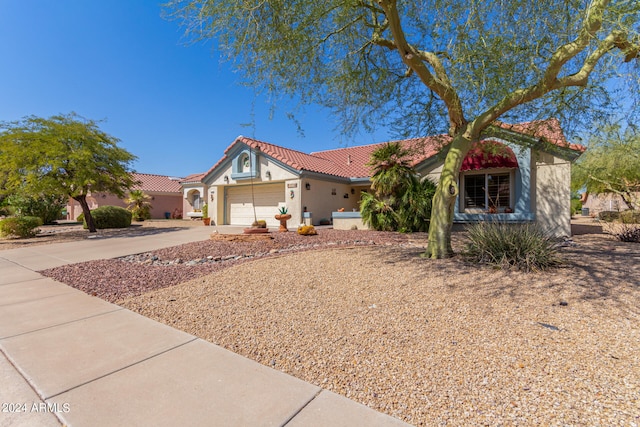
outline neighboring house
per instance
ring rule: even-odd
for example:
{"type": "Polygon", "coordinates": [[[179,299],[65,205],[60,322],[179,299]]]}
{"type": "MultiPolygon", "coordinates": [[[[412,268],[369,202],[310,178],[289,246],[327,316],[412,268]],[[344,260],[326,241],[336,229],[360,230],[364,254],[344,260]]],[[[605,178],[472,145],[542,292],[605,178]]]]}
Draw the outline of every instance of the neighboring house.
{"type": "MultiPolygon", "coordinates": [[[[613,193],[602,193],[600,194],[588,194],[582,197],[587,199],[582,203],[582,207],[588,209],[589,215],[596,216],[603,211],[622,211],[627,210],[630,208],[620,195],[613,193]]],[[[632,193],[632,202],[634,202],[634,209],[638,209],[640,206],[640,193],[632,193]]]]}
{"type": "MultiPolygon", "coordinates": [[[[152,198],[148,201],[151,203],[151,218],[158,219],[165,218],[167,211],[171,216],[182,215],[182,192],[180,182],[183,178],[172,177],[160,175],[139,173],[133,173],[133,179],[139,183],[132,188],[137,190],[141,190],[152,198]]],[[[101,206],[118,206],[126,208],[128,205],[126,202],[127,195],[123,200],[114,195],[105,193],[94,193],[87,196],[87,201],[91,210],[101,206]]],[[[78,202],[71,198],[67,205],[67,219],[74,220],[83,212],[78,202]]]]}
{"type": "MultiPolygon", "coordinates": [[[[185,217],[196,216],[206,200],[212,224],[248,226],[256,219],[265,219],[270,227],[276,227],[279,223],[274,217],[282,205],[286,207],[292,216],[289,227],[308,221],[316,225],[327,220],[358,219],[361,193],[370,190],[370,169],[367,165],[373,152],[385,143],[306,153],[249,138],[240,135],[225,151],[223,157],[206,173],[191,176],[182,181],[185,217]]],[[[461,197],[456,202],[454,221],[459,223],[494,218],[517,222],[535,221],[556,235],[570,235],[570,165],[586,148],[567,143],[557,119],[513,125],[500,124],[509,140],[489,136],[481,142],[506,146],[499,155],[486,155],[474,148],[465,159],[459,179],[461,197]],[[488,212],[494,204],[498,213],[490,217],[488,212]]],[[[415,149],[412,162],[419,175],[438,182],[450,137],[440,136],[402,140],[403,145],[415,149]]]]}

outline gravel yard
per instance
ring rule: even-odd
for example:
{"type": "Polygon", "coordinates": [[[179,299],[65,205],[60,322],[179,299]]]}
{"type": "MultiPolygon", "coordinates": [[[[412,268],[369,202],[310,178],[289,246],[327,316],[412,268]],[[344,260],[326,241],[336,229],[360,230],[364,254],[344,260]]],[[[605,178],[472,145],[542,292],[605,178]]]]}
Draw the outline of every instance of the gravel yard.
{"type": "Polygon", "coordinates": [[[607,235],[584,234],[573,237],[575,244],[562,250],[567,266],[545,273],[506,272],[465,263],[461,258],[433,261],[419,257],[426,242],[424,235],[322,230],[319,236],[302,238],[294,233],[277,233],[272,241],[234,242],[215,240],[184,245],[124,259],[91,262],[49,270],[45,274],[270,366],[416,425],[640,425],[640,245],[616,242],[607,235]]]}

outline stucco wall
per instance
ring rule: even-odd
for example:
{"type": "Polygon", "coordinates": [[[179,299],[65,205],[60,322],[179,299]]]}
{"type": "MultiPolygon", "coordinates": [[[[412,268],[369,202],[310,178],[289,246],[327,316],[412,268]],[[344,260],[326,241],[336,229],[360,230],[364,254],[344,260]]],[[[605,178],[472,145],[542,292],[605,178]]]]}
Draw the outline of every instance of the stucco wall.
{"type": "Polygon", "coordinates": [[[534,153],[531,160],[536,163],[532,171],[532,186],[535,190],[532,196],[532,209],[535,213],[536,222],[544,228],[558,237],[571,235],[570,190],[571,168],[570,162],[545,153],[534,153]]]}
{"type": "Polygon", "coordinates": [[[318,225],[321,219],[331,219],[332,212],[342,209],[346,211],[359,210],[360,190],[347,183],[343,183],[304,178],[301,187],[301,197],[302,209],[307,208],[307,211],[312,213],[313,224],[318,225]],[[306,183],[310,183],[310,190],[306,190],[306,183]],[[351,194],[351,188],[354,188],[354,194],[351,194]],[[346,193],[347,198],[343,197],[346,193]],[[335,188],[335,194],[332,193],[335,188]]]}
{"type": "MultiPolygon", "coordinates": [[[[164,213],[169,212],[173,213],[175,209],[180,209],[182,205],[182,199],[180,194],[173,193],[169,194],[163,193],[149,192],[148,195],[153,198],[150,202],[152,206],[150,214],[152,219],[165,219],[164,213]]],[[[121,199],[112,194],[96,193],[87,198],[91,210],[101,206],[117,206],[127,208],[128,204],[125,202],[126,198],[121,199]]],[[[78,202],[73,201],[73,205],[67,204],[68,219],[77,221],[77,217],[83,212],[78,202]]]]}

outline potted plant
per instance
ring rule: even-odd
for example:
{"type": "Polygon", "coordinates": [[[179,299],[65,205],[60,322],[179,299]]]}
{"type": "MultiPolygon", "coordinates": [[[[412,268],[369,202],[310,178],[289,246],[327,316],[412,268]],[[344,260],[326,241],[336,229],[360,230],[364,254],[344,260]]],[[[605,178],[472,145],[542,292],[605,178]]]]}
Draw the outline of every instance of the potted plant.
{"type": "Polygon", "coordinates": [[[275,219],[279,220],[280,222],[279,232],[287,232],[288,230],[286,222],[293,217],[289,214],[288,213],[288,209],[284,206],[283,206],[279,208],[279,214],[275,215],[275,219]]]}
{"type": "Polygon", "coordinates": [[[210,218],[208,215],[208,204],[205,203],[202,208],[202,215],[203,221],[205,226],[209,226],[210,224],[211,219],[210,218]]]}

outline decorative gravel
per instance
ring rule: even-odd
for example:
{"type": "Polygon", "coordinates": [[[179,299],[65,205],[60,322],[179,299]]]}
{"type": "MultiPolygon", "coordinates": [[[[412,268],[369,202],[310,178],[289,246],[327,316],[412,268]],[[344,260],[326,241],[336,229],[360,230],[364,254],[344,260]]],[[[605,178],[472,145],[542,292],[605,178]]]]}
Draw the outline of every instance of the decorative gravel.
{"type": "MultiPolygon", "coordinates": [[[[427,235],[422,233],[408,234],[359,231],[342,231],[330,229],[319,230],[317,236],[301,236],[294,232],[282,233],[270,233],[271,239],[247,237],[250,241],[226,241],[224,235],[213,235],[211,239],[115,259],[100,260],[68,265],[42,271],[39,273],[111,302],[116,302],[125,298],[140,295],[146,292],[171,286],[254,259],[308,250],[344,246],[385,245],[404,246],[415,245],[422,246],[426,245],[427,235]]],[[[241,234],[233,238],[243,238],[241,234]]]]}
{"type": "Polygon", "coordinates": [[[341,236],[325,234],[302,241],[292,233],[271,242],[248,243],[202,242],[155,252],[158,260],[133,259],[85,263],[72,270],[54,269],[58,279],[71,284],[87,276],[87,283],[104,274],[117,275],[118,279],[103,279],[91,290],[127,308],[220,345],[235,352],[416,425],[505,425],[640,426],[640,245],[617,242],[604,235],[575,236],[574,243],[562,249],[566,266],[549,272],[528,274],[471,265],[458,258],[435,261],[420,257],[425,237],[349,232],[341,236]],[[153,265],[155,261],[200,259],[199,265],[153,265]],[[182,269],[194,279],[171,287],[185,276],[178,272],[170,281],[163,276],[182,269]],[[231,254],[256,256],[222,260],[231,254]]]}

